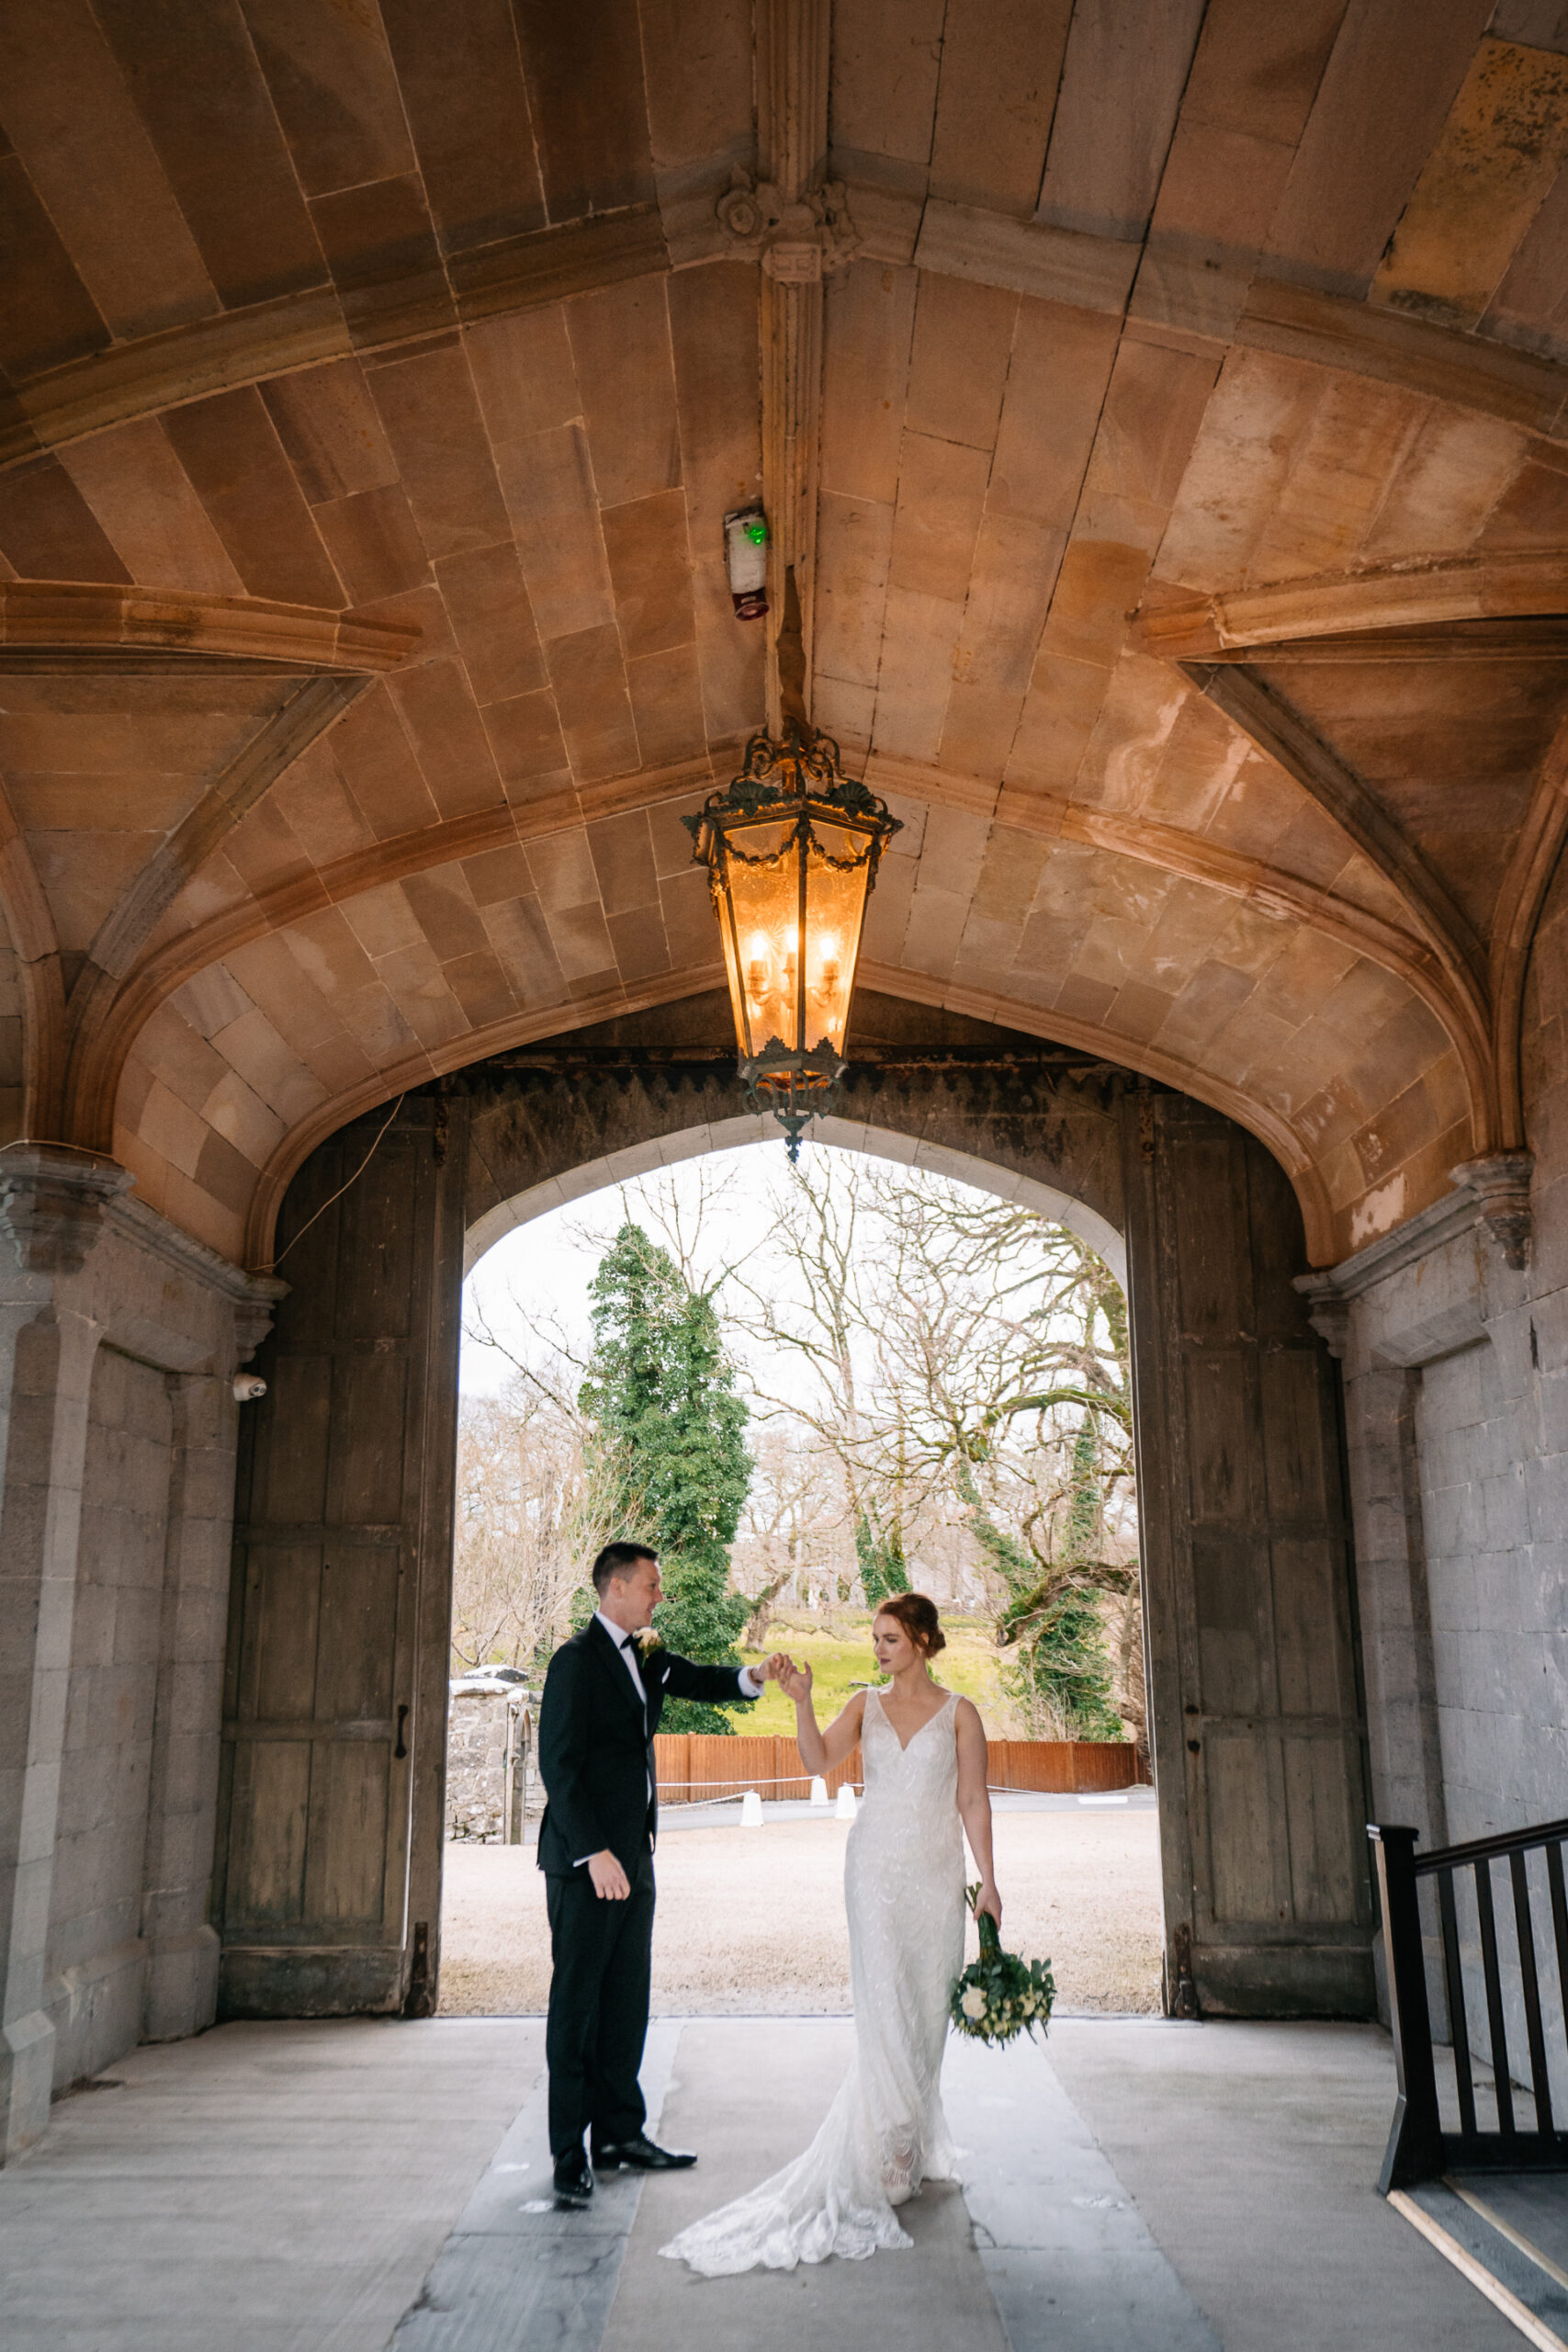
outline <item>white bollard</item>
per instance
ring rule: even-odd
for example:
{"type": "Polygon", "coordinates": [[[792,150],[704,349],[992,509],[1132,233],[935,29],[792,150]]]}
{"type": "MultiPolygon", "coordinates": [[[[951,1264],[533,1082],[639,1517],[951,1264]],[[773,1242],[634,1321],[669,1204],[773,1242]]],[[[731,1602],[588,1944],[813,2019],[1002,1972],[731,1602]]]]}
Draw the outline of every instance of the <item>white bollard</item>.
{"type": "Polygon", "coordinates": [[[814,1806],[826,1807],[829,1803],[825,1779],[818,1775],[812,1778],[809,1802],[814,1806]]]}
{"type": "Polygon", "coordinates": [[[743,1793],[740,1826],[749,1827],[763,1826],[764,1816],[761,1798],[757,1791],[749,1791],[743,1793]]]}
{"type": "Polygon", "coordinates": [[[836,1817],[841,1820],[852,1821],[856,1818],[857,1805],[855,1792],[852,1784],[846,1783],[839,1790],[836,1806],[836,1817]]]}

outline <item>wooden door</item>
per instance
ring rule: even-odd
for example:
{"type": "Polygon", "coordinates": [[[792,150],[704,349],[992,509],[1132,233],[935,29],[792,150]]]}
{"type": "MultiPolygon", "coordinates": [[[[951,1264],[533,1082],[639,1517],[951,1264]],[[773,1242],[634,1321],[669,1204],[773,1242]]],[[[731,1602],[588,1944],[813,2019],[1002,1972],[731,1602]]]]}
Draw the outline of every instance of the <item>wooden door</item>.
{"type": "Polygon", "coordinates": [[[224,1775],[214,1909],[221,1939],[220,2015],[296,2016],[428,2009],[434,1999],[437,1949],[462,1240],[462,1156],[438,1102],[423,1098],[406,1102],[357,1175],[386,1112],[349,1126],[313,1154],[289,1189],[278,1227],[279,1274],[292,1285],[256,1363],[268,1394],[243,1416],[225,1706],[224,1775]]]}
{"type": "Polygon", "coordinates": [[[1374,2009],[1362,1717],[1354,1633],[1353,1565],[1345,1491],[1338,1369],[1312,1329],[1292,1279],[1305,1268],[1299,1208],[1283,1171],[1257,1140],[1218,1114],[1180,1095],[1140,1093],[1125,1099],[1129,1284],[1153,1747],[1159,1800],[1166,1913],[1168,2007],[1253,2015],[1371,2015],[1374,2009]]]}

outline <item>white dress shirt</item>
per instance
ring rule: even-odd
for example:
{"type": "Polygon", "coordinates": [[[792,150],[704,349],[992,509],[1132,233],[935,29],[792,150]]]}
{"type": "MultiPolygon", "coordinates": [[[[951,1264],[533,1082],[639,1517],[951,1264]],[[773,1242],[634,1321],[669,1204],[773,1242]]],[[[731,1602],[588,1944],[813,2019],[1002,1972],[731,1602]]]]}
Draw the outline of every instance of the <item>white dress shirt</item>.
{"type": "MultiPolygon", "coordinates": [[[[634,1637],[606,1616],[603,1611],[595,1610],[594,1617],[619,1649],[641,1703],[646,1707],[647,1695],[634,1637]]],[[[750,1667],[743,1667],[737,1671],[739,1695],[748,1701],[760,1698],[765,1682],[750,1667]]],[[[654,1795],[654,1783],[650,1769],[648,1779],[648,1792],[650,1804],[654,1795]]],[[[576,1867],[587,1860],[589,1857],[578,1857],[576,1867]]]]}

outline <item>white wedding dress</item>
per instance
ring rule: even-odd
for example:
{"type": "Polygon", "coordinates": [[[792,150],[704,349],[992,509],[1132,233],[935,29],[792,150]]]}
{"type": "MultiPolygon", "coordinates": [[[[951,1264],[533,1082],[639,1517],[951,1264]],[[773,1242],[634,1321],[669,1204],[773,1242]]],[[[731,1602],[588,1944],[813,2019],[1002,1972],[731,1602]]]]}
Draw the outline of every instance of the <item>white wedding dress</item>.
{"type": "Polygon", "coordinates": [[[845,1882],[856,2034],[854,2059],[816,2138],[795,2162],[742,2197],[693,2224],[660,2251],[706,2276],[731,2275],[760,2266],[778,2269],[912,2245],[893,2213],[928,2178],[952,2178],[956,2165],[938,2092],[952,1983],[964,1963],[964,1857],[956,1790],[955,1695],[902,1747],[874,1691],[867,1691],[862,1734],[865,1796],[847,1842],[845,1882]]]}

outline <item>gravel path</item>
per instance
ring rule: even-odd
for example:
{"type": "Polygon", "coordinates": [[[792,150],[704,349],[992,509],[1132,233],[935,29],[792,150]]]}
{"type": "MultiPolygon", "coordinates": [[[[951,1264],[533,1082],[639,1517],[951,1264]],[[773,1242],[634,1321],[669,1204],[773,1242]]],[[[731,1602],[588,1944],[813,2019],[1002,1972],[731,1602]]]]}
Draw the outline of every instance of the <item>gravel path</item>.
{"type": "MultiPolygon", "coordinates": [[[[662,2014],[843,2012],[850,2007],[842,1886],[844,1825],[831,1818],[771,1820],[760,1830],[725,1825],[664,1836],[658,1856],[659,1901],[653,1958],[653,2008],[662,2014]]],[[[1063,2010],[1156,2011],[1161,1920],[1156,1816],[1153,1810],[998,1814],[995,1822],[997,1869],[1006,1907],[1005,1942],[1026,1957],[1051,1958],[1063,2010]]],[[[443,2015],[531,2014],[545,2008],[549,1970],[543,1885],[532,1849],[457,1843],[446,1847],[440,2007],[443,2015]]]]}

